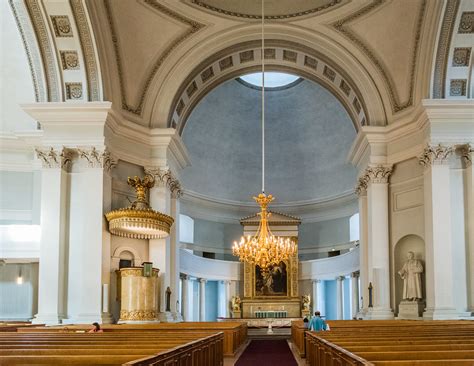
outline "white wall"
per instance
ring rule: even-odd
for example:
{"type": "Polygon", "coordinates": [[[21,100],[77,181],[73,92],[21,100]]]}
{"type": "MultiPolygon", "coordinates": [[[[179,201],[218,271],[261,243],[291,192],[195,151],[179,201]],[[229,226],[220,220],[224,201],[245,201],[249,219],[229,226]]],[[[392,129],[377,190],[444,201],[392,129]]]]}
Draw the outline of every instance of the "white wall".
{"type": "Polygon", "coordinates": [[[37,312],[38,271],[38,263],[26,263],[24,264],[8,264],[0,265],[0,320],[30,320],[37,312]],[[17,284],[17,279],[20,273],[20,269],[23,280],[23,284],[17,284]]]}

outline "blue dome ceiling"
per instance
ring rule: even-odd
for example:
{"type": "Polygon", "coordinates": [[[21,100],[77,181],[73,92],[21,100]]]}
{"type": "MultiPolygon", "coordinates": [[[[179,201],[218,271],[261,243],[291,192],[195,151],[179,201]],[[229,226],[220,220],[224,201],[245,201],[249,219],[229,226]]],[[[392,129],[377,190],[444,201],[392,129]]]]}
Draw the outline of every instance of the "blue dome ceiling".
{"type": "MultiPolygon", "coordinates": [[[[328,90],[311,81],[305,80],[288,88],[265,92],[266,134],[266,192],[276,196],[275,204],[308,201],[320,201],[352,192],[356,181],[356,169],[345,161],[356,133],[351,119],[342,105],[328,90]]],[[[231,79],[214,89],[196,106],[189,118],[183,133],[184,142],[190,154],[192,166],[183,170],[181,179],[185,189],[214,199],[244,203],[253,203],[252,196],[261,192],[261,92],[231,79]]]]}

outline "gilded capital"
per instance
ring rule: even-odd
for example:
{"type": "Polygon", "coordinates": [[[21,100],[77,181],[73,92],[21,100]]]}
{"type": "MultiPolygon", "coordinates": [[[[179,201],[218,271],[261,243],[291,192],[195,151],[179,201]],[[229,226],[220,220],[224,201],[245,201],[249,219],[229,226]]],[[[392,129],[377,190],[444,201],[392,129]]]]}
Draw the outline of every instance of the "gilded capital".
{"type": "Polygon", "coordinates": [[[387,183],[391,174],[392,174],[393,170],[392,166],[376,165],[378,166],[371,166],[366,169],[366,171],[367,181],[371,183],[387,183]]]}
{"type": "Polygon", "coordinates": [[[42,168],[61,168],[67,170],[71,164],[72,156],[72,151],[68,149],[63,147],[61,151],[57,150],[50,146],[50,149],[46,149],[34,148],[37,155],[38,159],[40,159],[42,163],[42,168]]]}
{"type": "Polygon", "coordinates": [[[445,146],[440,144],[436,145],[430,145],[428,144],[425,148],[422,154],[419,158],[419,162],[422,166],[427,167],[434,165],[446,164],[450,155],[451,155],[454,149],[450,146],[445,146]]]}

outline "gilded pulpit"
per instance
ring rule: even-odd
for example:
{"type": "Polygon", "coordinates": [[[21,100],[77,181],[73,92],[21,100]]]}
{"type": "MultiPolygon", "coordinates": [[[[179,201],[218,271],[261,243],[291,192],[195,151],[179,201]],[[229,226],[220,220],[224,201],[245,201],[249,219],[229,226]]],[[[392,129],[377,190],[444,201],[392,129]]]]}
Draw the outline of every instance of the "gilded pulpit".
{"type": "MultiPolygon", "coordinates": [[[[298,289],[298,253],[295,253],[292,257],[270,267],[268,271],[262,271],[258,265],[250,264],[244,261],[244,294],[241,304],[243,318],[274,318],[297,317],[301,317],[301,302],[298,289]]],[[[298,237],[298,227],[302,221],[298,218],[276,212],[272,212],[268,218],[268,223],[274,235],[282,237],[288,237],[297,243],[298,237]]],[[[254,215],[240,220],[244,228],[244,236],[254,236],[260,223],[260,215],[254,215]]]]}

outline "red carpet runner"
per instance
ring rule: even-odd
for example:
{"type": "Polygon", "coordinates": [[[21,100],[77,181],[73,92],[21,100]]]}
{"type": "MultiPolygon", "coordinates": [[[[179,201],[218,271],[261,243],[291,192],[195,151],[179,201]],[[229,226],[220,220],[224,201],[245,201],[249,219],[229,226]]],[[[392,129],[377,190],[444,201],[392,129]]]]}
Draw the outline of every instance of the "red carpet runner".
{"type": "Polygon", "coordinates": [[[252,340],[251,342],[236,362],[235,366],[297,366],[297,363],[290,349],[286,340],[252,340]]]}

